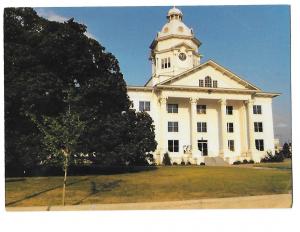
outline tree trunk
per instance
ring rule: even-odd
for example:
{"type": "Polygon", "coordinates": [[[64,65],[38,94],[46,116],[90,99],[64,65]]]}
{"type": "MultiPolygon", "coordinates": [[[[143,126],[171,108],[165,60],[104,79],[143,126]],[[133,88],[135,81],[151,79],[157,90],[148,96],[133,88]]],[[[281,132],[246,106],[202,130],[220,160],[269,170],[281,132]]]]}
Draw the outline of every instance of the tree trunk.
{"type": "Polygon", "coordinates": [[[62,199],[62,203],[64,207],[65,205],[65,195],[66,185],[67,175],[68,161],[68,157],[66,154],[65,158],[64,167],[64,177],[63,188],[62,199]]]}

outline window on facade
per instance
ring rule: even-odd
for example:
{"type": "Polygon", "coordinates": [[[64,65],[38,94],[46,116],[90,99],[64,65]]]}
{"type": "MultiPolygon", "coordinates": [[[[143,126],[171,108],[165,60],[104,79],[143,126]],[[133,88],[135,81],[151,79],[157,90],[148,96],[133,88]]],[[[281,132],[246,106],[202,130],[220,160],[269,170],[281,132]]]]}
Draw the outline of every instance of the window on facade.
{"type": "Polygon", "coordinates": [[[217,88],[218,86],[218,84],[216,80],[214,80],[213,83],[213,88],[217,88]]]}
{"type": "Polygon", "coordinates": [[[167,104],[167,109],[168,113],[178,113],[178,104],[167,104]]]}
{"type": "Polygon", "coordinates": [[[234,140],[228,140],[228,148],[230,151],[234,151],[234,140]]]}
{"type": "Polygon", "coordinates": [[[261,105],[253,105],[253,114],[262,114],[262,109],[261,105]]]}
{"type": "Polygon", "coordinates": [[[171,66],[170,61],[170,57],[166,58],[161,59],[161,68],[164,69],[172,67],[171,66]]]}
{"type": "Polygon", "coordinates": [[[204,83],[203,80],[199,80],[199,87],[204,87],[204,83]]]}
{"type": "Polygon", "coordinates": [[[263,126],[262,122],[254,122],[254,131],[257,132],[263,132],[263,126]]]}
{"type": "Polygon", "coordinates": [[[178,132],[178,122],[168,122],[168,132],[178,132]]]}
{"type": "Polygon", "coordinates": [[[197,132],[207,132],[207,123],[205,122],[197,122],[197,132]]]}
{"type": "Polygon", "coordinates": [[[168,151],[171,152],[179,152],[179,140],[168,140],[168,151]]]}
{"type": "Polygon", "coordinates": [[[256,139],[258,140],[255,140],[256,149],[260,151],[264,151],[264,140],[260,139],[256,139]]]}
{"type": "Polygon", "coordinates": [[[232,115],[233,113],[233,106],[226,106],[226,114],[228,115],[232,115]]]}
{"type": "Polygon", "coordinates": [[[150,111],[150,101],[140,101],[139,104],[139,111],[150,111]]]}
{"type": "Polygon", "coordinates": [[[206,114],[206,105],[197,105],[197,113],[200,114],[206,114]]]}
{"type": "Polygon", "coordinates": [[[235,132],[234,131],[233,123],[227,123],[227,132],[231,133],[235,132]]]}
{"type": "Polygon", "coordinates": [[[207,76],[206,78],[205,76],[205,87],[212,87],[212,81],[211,77],[207,76]]]}

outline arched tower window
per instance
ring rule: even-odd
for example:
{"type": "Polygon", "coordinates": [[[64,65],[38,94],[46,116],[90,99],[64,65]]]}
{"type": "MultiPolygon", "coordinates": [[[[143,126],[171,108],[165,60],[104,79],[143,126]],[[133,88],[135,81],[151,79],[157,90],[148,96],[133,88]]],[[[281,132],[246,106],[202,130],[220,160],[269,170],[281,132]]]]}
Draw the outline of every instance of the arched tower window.
{"type": "Polygon", "coordinates": [[[205,79],[205,87],[212,87],[212,80],[210,76],[206,76],[205,79]]]}

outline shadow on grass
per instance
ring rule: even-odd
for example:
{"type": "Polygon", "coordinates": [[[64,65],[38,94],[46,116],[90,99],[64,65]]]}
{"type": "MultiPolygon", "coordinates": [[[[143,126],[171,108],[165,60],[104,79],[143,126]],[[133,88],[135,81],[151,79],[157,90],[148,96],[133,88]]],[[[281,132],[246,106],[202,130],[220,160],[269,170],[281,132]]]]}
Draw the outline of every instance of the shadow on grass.
{"type": "Polygon", "coordinates": [[[108,192],[113,190],[114,188],[119,187],[122,180],[115,180],[107,183],[103,183],[99,185],[98,185],[93,181],[89,183],[91,184],[90,191],[91,189],[90,194],[89,194],[85,197],[78,201],[73,204],[74,205],[78,205],[82,203],[82,202],[88,198],[101,192],[108,192]]]}
{"type": "MultiPolygon", "coordinates": [[[[54,189],[62,188],[62,184],[55,186],[51,188],[43,190],[44,191],[37,192],[30,195],[24,197],[24,198],[13,201],[5,204],[5,206],[10,206],[12,205],[28,199],[38,196],[49,191],[56,190],[54,189]]],[[[66,186],[70,186],[80,182],[83,182],[89,180],[89,178],[86,178],[76,181],[68,183],[67,184],[66,186]]]]}
{"type": "MultiPolygon", "coordinates": [[[[97,165],[70,165],[68,169],[68,176],[72,176],[95,175],[110,175],[128,173],[133,173],[147,171],[152,171],[158,168],[155,166],[119,166],[113,165],[115,166],[97,165]]],[[[19,179],[27,177],[39,177],[46,176],[44,177],[53,176],[61,176],[64,174],[61,167],[57,166],[46,166],[40,165],[42,166],[32,167],[27,169],[25,173],[16,171],[13,169],[6,168],[5,173],[5,178],[17,178],[19,179]]]]}
{"type": "Polygon", "coordinates": [[[96,165],[93,165],[89,166],[76,166],[70,167],[69,174],[70,176],[85,175],[113,175],[118,174],[133,173],[156,170],[158,168],[155,166],[108,166],[96,165]]]}
{"type": "Polygon", "coordinates": [[[13,178],[11,179],[5,179],[5,182],[15,182],[24,181],[27,179],[23,178],[13,178]]]}

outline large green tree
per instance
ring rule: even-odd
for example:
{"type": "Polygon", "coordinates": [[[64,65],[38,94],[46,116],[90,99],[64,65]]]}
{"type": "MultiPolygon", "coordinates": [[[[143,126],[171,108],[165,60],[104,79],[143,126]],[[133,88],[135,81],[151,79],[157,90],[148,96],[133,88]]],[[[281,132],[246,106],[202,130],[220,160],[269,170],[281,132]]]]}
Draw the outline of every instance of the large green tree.
{"type": "MultiPolygon", "coordinates": [[[[34,114],[37,120],[41,120],[44,116],[51,117],[58,117],[61,113],[66,112],[67,105],[64,99],[64,93],[71,88],[75,95],[72,103],[74,111],[79,114],[86,127],[80,140],[77,152],[91,153],[90,159],[96,163],[109,164],[123,164],[132,162],[132,158],[123,158],[131,152],[125,152],[118,147],[127,147],[126,150],[134,149],[129,144],[130,139],[117,137],[124,135],[119,131],[129,134],[122,128],[132,129],[123,122],[129,119],[123,115],[132,115],[129,120],[137,120],[130,123],[135,125],[143,117],[129,111],[130,103],[126,90],[126,85],[119,67],[117,59],[95,40],[85,36],[86,26],[75,22],[71,19],[63,23],[49,21],[41,17],[31,8],[5,8],[4,13],[4,61],[5,89],[5,155],[6,167],[21,170],[38,163],[46,157],[47,151],[41,150],[43,135],[27,114],[34,114]],[[117,147],[115,141],[119,142],[117,147]],[[110,157],[112,153],[116,155],[110,157]]],[[[149,158],[148,154],[156,148],[153,129],[150,125],[151,119],[146,113],[143,118],[150,134],[145,134],[154,141],[145,144],[144,149],[139,149],[143,154],[138,153],[133,155],[142,156],[144,161],[149,158]]],[[[141,133],[137,129],[134,133],[141,133]]]]}
{"type": "Polygon", "coordinates": [[[146,165],[148,161],[154,161],[150,152],[155,150],[157,145],[154,136],[154,127],[152,118],[146,112],[140,112],[136,113],[133,109],[128,111],[125,111],[119,114],[110,115],[111,119],[103,120],[98,129],[102,131],[102,133],[97,133],[101,136],[95,138],[93,147],[96,152],[95,157],[91,156],[91,160],[96,163],[111,165],[121,164],[132,165],[146,165]]]}

